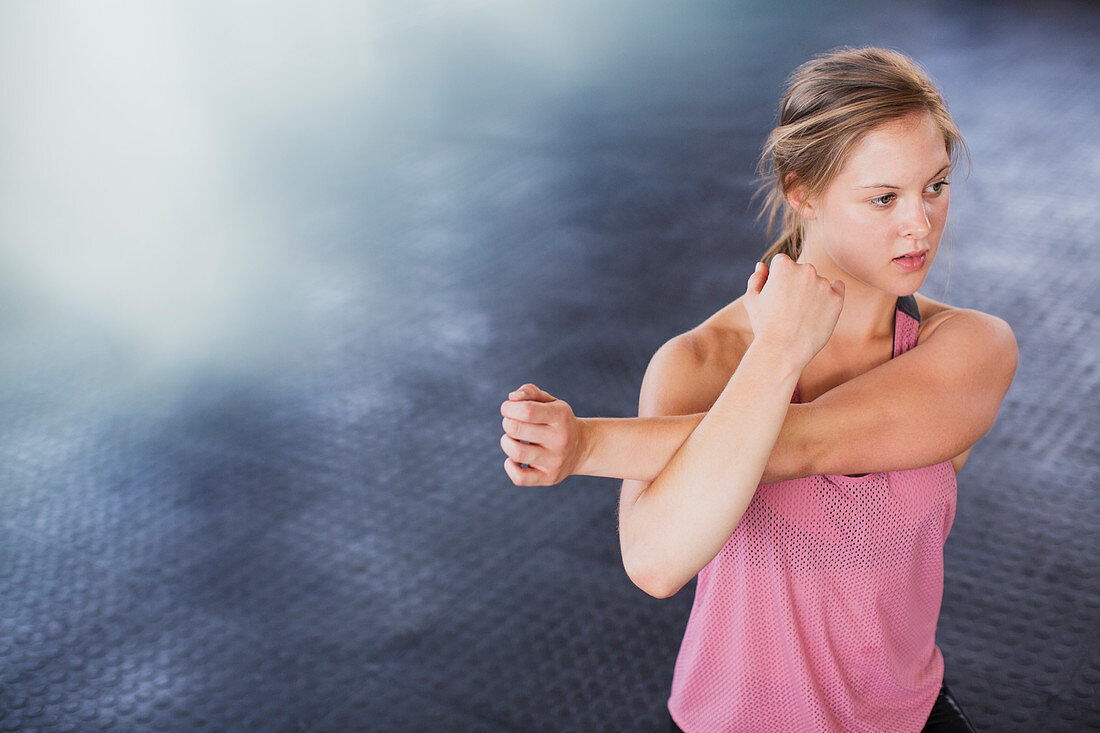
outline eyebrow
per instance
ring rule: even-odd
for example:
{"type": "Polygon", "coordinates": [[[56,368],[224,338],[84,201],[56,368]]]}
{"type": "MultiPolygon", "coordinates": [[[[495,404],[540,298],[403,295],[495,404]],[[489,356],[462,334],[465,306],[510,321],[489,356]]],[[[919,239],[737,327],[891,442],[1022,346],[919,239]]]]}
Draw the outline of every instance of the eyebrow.
{"type": "MultiPolygon", "coordinates": [[[[877,183],[871,185],[855,187],[859,189],[878,188],[886,188],[900,190],[900,187],[895,185],[882,183],[877,183]]],[[[931,180],[939,176],[950,167],[950,162],[939,169],[929,180],[931,180]]]]}

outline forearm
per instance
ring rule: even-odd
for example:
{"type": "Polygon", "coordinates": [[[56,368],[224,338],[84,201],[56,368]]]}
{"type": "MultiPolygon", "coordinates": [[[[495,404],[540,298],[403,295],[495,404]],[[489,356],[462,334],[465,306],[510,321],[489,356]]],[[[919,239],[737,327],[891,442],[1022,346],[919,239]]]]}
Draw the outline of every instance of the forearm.
{"type": "Polygon", "coordinates": [[[581,475],[650,481],[657,477],[707,414],[699,413],[690,415],[629,418],[580,418],[585,451],[575,473],[581,475]]]}
{"type": "MultiPolygon", "coordinates": [[[[575,474],[651,482],[657,477],[708,413],[698,413],[693,415],[634,418],[580,418],[585,449],[575,474]]],[[[761,478],[761,483],[771,483],[807,475],[807,405],[791,405],[769,456],[761,478]]]]}
{"type": "MultiPolygon", "coordinates": [[[[752,345],[716,402],[674,452],[671,459],[636,500],[620,504],[620,529],[624,560],[633,579],[642,588],[657,589],[657,593],[674,592],[711,560],[732,534],[754,494],[782,430],[800,369],[781,354],[752,345]]],[[[654,423],[653,433],[663,436],[675,434],[670,425],[683,426],[685,422],[654,423]]]]}

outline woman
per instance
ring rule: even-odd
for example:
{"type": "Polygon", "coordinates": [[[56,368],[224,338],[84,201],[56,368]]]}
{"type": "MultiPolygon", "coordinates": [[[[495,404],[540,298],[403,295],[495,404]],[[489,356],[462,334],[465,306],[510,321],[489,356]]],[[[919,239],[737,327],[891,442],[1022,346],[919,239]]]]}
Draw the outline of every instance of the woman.
{"type": "Polygon", "coordinates": [[[910,59],[894,51],[846,48],[807,62],[793,74],[762,159],[770,224],[780,217],[783,231],[748,280],[746,294],[657,350],[642,382],[638,419],[577,419],[567,404],[527,384],[502,404],[506,472],[516,485],[550,485],[573,473],[623,478],[619,515],[623,565],[634,583],[655,597],[668,597],[698,574],[695,600],[674,671],[669,707],[673,730],[872,731],[972,730],[943,683],[943,658],[934,640],[943,587],[943,546],[954,518],[957,474],[974,443],[990,429],[1015,372],[1017,350],[1012,330],[1001,318],[952,307],[917,294],[937,254],[948,212],[949,178],[963,141],[934,85],[910,59]]]}

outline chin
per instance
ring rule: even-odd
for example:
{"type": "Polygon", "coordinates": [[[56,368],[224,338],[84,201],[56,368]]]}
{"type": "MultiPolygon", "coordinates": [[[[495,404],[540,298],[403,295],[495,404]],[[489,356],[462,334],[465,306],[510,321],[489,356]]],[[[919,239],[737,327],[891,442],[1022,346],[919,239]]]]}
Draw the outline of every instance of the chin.
{"type": "Polygon", "coordinates": [[[915,294],[923,285],[926,279],[926,275],[919,278],[913,278],[906,282],[895,283],[888,291],[899,297],[902,297],[915,294]]]}
{"type": "Polygon", "coordinates": [[[859,280],[870,287],[891,295],[898,297],[902,297],[915,294],[922,286],[927,278],[924,276],[918,277],[914,276],[909,278],[894,278],[884,281],[880,280],[876,283],[875,279],[859,280]]]}
{"type": "Polygon", "coordinates": [[[917,292],[923,284],[923,280],[921,283],[914,287],[904,289],[898,293],[898,297],[903,297],[913,295],[917,292]]]}

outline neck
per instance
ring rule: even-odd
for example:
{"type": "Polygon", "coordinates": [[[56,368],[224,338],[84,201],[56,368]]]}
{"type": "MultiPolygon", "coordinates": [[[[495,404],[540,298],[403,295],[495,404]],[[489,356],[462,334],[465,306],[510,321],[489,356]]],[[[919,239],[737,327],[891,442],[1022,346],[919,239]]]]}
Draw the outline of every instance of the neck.
{"type": "Polygon", "coordinates": [[[804,251],[797,262],[813,264],[819,275],[832,281],[843,280],[845,285],[844,303],[841,314],[828,344],[841,344],[852,348],[893,338],[895,312],[898,296],[878,289],[856,279],[836,266],[829,257],[815,257],[804,251]]]}

